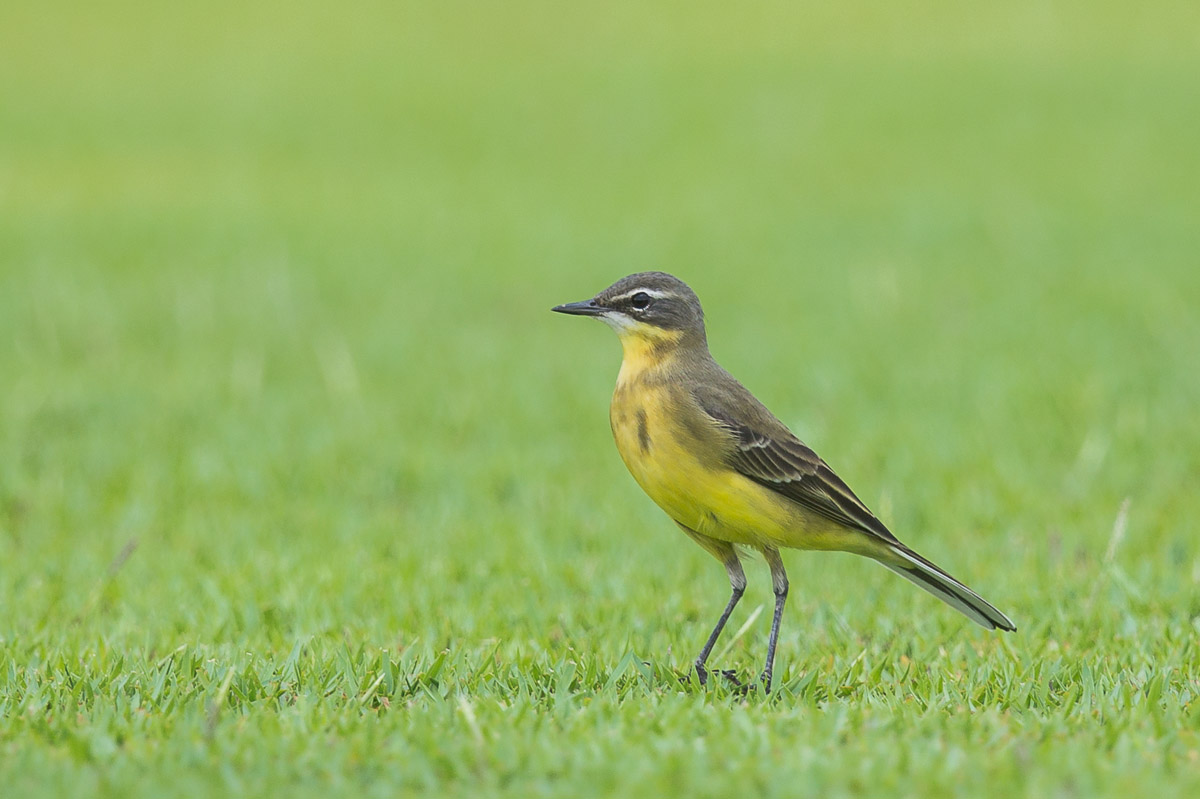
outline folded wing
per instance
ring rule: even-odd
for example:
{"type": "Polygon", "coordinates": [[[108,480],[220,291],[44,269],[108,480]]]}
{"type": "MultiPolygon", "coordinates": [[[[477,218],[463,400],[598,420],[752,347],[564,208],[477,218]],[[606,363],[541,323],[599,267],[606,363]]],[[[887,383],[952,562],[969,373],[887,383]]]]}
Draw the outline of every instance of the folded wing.
{"type": "Polygon", "coordinates": [[[701,406],[706,413],[733,434],[736,444],[728,465],[750,479],[789,498],[813,512],[845,526],[872,534],[890,543],[898,541],[892,534],[818,455],[782,426],[768,432],[758,426],[733,418],[731,414],[712,404],[701,401],[701,406]]]}

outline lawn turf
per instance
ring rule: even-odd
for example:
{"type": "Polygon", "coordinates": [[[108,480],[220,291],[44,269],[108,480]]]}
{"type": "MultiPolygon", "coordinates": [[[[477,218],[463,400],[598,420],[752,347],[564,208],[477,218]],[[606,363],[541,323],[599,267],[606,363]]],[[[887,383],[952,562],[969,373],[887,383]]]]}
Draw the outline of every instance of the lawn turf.
{"type": "MultiPolygon", "coordinates": [[[[1200,794],[1200,536],[1200,223],[1200,58],[1187,2],[1120,9],[1079,2],[960,7],[948,3],[844,4],[425,4],[211,3],[195,7],[108,1],[8,4],[0,13],[0,776],[6,795],[654,795],[1187,796],[1200,794]],[[605,413],[620,349],[602,325],[550,315],[550,305],[584,298],[626,273],[651,267],[681,275],[705,300],[714,355],[824,456],[899,536],[1013,616],[1016,634],[987,633],[876,565],[844,555],[787,553],[792,585],[770,698],[680,682],[728,595],[724,572],[642,496],[614,453],[605,413]]],[[[749,563],[750,587],[712,661],[752,678],[764,658],[770,594],[765,565],[749,563]]]]}

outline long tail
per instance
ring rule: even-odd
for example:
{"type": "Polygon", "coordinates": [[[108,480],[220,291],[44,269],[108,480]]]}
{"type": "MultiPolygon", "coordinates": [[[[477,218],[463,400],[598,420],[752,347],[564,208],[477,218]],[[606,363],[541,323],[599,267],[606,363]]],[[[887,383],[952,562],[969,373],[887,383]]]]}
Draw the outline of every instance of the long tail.
{"type": "Polygon", "coordinates": [[[973,591],[928,560],[903,545],[891,545],[890,550],[899,559],[895,562],[880,559],[882,564],[948,604],[985,628],[1015,631],[1016,627],[1008,617],[973,591]]]}

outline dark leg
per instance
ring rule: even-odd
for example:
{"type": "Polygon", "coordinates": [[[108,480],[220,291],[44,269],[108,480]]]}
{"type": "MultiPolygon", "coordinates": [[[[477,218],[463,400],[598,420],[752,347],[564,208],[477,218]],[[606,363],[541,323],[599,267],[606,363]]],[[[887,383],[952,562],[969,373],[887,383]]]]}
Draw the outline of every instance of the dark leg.
{"type": "MultiPolygon", "coordinates": [[[[708,677],[705,664],[728,619],[744,592],[746,581],[742,567],[736,550],[731,543],[701,534],[676,521],[679,527],[698,544],[722,563],[725,567],[731,584],[732,591],[730,599],[694,664],[701,685],[706,685],[708,677]]],[[[738,683],[732,672],[724,672],[725,676],[738,683]]]]}
{"type": "Polygon", "coordinates": [[[731,558],[726,560],[725,564],[730,581],[732,590],[731,596],[725,608],[695,662],[696,671],[701,685],[705,685],[708,677],[705,664],[728,619],[744,592],[746,581],[742,568],[736,555],[730,547],[731,558]]]}
{"type": "Polygon", "coordinates": [[[774,615],[769,639],[766,665],[761,679],[765,692],[770,693],[773,670],[773,665],[781,619],[788,592],[788,580],[778,549],[766,547],[763,551],[770,568],[775,599],[774,615]]]}

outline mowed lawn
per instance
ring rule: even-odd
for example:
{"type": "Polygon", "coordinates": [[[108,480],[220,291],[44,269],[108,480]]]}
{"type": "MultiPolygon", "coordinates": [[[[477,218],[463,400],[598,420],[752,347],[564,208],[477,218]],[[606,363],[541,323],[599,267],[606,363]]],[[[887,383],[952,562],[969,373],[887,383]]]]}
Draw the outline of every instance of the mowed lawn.
{"type": "MultiPolygon", "coordinates": [[[[0,13],[0,781],[5,796],[632,796],[1198,796],[1200,787],[1200,92],[1193,8],[1183,1],[1120,11],[1090,3],[800,5],[473,3],[209,3],[194,7],[111,1],[8,4],[0,13]],[[832,464],[895,532],[1014,617],[1016,634],[988,633],[875,564],[845,555],[786,553],[792,583],[771,696],[686,683],[689,666],[729,594],[725,573],[642,495],[614,452],[606,414],[620,348],[604,326],[547,311],[652,267],[684,277],[705,301],[714,355],[832,464]]],[[[750,586],[711,662],[753,679],[764,658],[771,596],[765,565],[748,563],[750,586]]]]}

